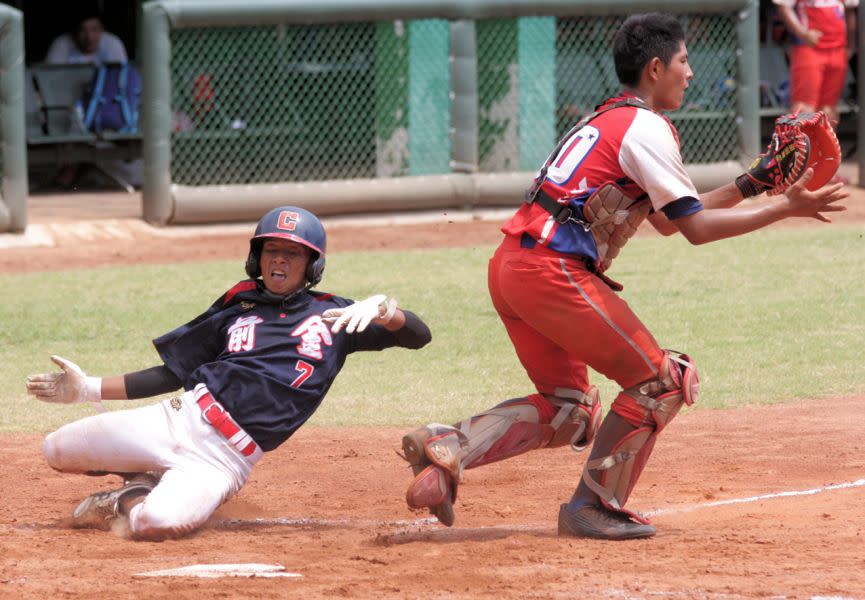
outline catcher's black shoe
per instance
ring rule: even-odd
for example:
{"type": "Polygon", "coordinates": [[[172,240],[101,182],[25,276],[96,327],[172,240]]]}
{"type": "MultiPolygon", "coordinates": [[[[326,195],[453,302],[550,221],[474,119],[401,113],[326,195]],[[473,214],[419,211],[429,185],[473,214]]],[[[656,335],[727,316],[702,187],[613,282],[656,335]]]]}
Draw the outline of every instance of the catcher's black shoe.
{"type": "Polygon", "coordinates": [[[609,510],[599,505],[587,505],[575,511],[569,509],[567,504],[561,504],[558,519],[558,534],[562,536],[583,537],[608,540],[624,540],[650,537],[656,534],[656,528],[651,525],[639,523],[632,520],[625,514],[609,510]]]}
{"type": "Polygon", "coordinates": [[[430,513],[437,518],[440,523],[445,526],[450,527],[455,523],[455,514],[452,499],[449,499],[444,502],[436,506],[430,508],[430,513]]]}
{"type": "Polygon", "coordinates": [[[79,503],[72,513],[72,526],[76,528],[90,528],[106,530],[111,529],[111,522],[121,514],[121,500],[149,494],[158,482],[158,478],[148,473],[142,473],[125,482],[123,486],[115,490],[92,494],[79,503]]]}
{"type": "Polygon", "coordinates": [[[407,501],[410,507],[417,507],[417,503],[411,499],[417,492],[419,479],[430,481],[434,478],[438,484],[434,487],[442,488],[443,501],[432,505],[426,505],[432,515],[436,517],[441,524],[450,527],[455,523],[455,514],[453,504],[453,493],[451,488],[449,476],[439,467],[433,465],[431,471],[424,473],[426,477],[418,478],[419,475],[432,465],[424,450],[424,444],[430,436],[430,432],[425,426],[404,436],[402,440],[403,453],[401,456],[409,463],[416,478],[410,487],[407,496],[407,501]]]}

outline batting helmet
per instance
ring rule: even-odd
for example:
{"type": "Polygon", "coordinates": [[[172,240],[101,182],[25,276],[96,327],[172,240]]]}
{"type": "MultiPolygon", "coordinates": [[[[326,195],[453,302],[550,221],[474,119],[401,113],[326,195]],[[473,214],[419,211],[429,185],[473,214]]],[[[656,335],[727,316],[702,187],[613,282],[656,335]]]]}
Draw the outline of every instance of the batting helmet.
{"type": "Polygon", "coordinates": [[[322,278],[325,265],[326,233],[320,220],[313,213],[298,207],[284,206],[273,209],[261,218],[250,241],[250,248],[245,267],[247,273],[252,279],[261,276],[260,259],[264,240],[268,238],[277,238],[286,239],[303,245],[311,249],[312,253],[306,268],[305,277],[311,286],[317,284],[322,278]]]}

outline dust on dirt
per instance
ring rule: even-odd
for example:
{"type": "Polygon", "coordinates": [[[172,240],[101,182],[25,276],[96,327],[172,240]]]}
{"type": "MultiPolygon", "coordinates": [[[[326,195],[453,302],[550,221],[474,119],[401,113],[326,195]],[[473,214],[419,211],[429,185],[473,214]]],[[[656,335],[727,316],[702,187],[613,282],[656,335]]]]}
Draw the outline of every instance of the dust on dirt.
{"type": "Polygon", "coordinates": [[[159,543],[130,542],[106,532],[68,529],[65,519],[77,502],[87,494],[117,486],[117,477],[93,478],[52,472],[40,457],[41,435],[0,435],[0,475],[5,486],[0,514],[0,596],[14,598],[99,597],[112,598],[444,598],[865,598],[865,443],[862,432],[865,398],[839,398],[733,410],[685,410],[664,432],[629,505],[650,514],[660,533],[652,539],[620,543],[557,537],[555,527],[558,507],[573,490],[586,456],[565,448],[538,451],[467,472],[456,503],[457,524],[446,529],[421,511],[411,512],[402,500],[412,473],[396,454],[402,429],[305,428],[257,465],[248,484],[214,516],[205,528],[189,538],[159,543]],[[280,564],[299,579],[143,577],[139,574],[190,564],[280,564]]]}

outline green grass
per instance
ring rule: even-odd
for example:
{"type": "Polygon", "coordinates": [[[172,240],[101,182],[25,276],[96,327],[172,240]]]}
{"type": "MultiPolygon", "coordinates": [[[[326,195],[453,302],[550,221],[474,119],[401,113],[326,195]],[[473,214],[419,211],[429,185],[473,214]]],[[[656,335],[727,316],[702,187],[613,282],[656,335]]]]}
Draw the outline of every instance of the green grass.
{"type": "MultiPolygon", "coordinates": [[[[721,407],[865,393],[865,366],[861,357],[865,335],[865,292],[862,282],[865,248],[862,227],[825,227],[797,230],[778,229],[695,248],[679,237],[632,239],[609,273],[625,285],[623,296],[663,346],[687,352],[697,361],[703,383],[699,407],[721,407]]],[[[319,425],[412,425],[430,421],[451,422],[532,390],[491,305],[486,288],[486,265],[492,247],[420,251],[342,253],[329,256],[322,289],[356,298],[387,291],[425,319],[433,331],[433,342],[421,351],[394,350],[352,356],[312,423],[319,425]]],[[[242,275],[242,256],[236,261],[164,266],[145,266],[0,276],[0,283],[7,291],[7,301],[0,306],[0,431],[45,431],[93,411],[90,407],[48,405],[26,396],[24,385],[26,374],[54,369],[48,354],[60,354],[78,363],[90,375],[112,375],[151,366],[159,362],[150,340],[197,315],[242,275]]],[[[613,399],[617,387],[595,375],[605,407],[613,399]]],[[[111,409],[131,405],[113,401],[111,409]]]]}

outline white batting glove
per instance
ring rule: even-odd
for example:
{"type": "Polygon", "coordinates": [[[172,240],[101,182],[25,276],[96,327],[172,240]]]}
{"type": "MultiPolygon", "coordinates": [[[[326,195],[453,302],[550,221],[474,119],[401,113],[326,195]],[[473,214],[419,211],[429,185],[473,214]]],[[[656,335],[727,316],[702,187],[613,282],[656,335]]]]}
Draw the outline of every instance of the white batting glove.
{"type": "Polygon", "coordinates": [[[344,308],[334,309],[329,309],[322,314],[322,318],[325,323],[331,324],[331,331],[336,334],[345,326],[346,333],[363,332],[372,321],[383,325],[389,322],[393,317],[397,307],[397,301],[382,294],[378,294],[344,308]]]}
{"type": "Polygon", "coordinates": [[[51,360],[61,368],[63,372],[57,373],[38,374],[28,376],[26,384],[28,394],[34,395],[37,399],[46,402],[67,404],[87,402],[94,402],[97,409],[101,411],[105,410],[101,402],[102,397],[101,392],[102,378],[87,376],[79,366],[72,362],[59,356],[51,355],[51,360]]]}

